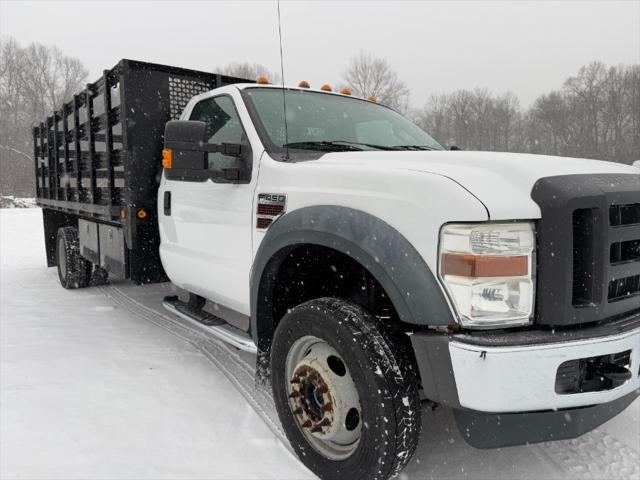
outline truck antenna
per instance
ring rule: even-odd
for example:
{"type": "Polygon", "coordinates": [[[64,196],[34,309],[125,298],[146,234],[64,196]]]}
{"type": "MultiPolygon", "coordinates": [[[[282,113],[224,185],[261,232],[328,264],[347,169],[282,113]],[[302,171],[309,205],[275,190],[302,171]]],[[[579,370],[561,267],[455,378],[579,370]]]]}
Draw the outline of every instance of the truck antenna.
{"type": "Polygon", "coordinates": [[[283,113],[284,115],[285,141],[285,155],[284,160],[289,160],[288,131],[286,105],[285,83],[284,70],[283,58],[282,35],[281,23],[280,4],[280,0],[277,0],[278,26],[279,37],[280,55],[280,62],[282,82],[283,113]]]}

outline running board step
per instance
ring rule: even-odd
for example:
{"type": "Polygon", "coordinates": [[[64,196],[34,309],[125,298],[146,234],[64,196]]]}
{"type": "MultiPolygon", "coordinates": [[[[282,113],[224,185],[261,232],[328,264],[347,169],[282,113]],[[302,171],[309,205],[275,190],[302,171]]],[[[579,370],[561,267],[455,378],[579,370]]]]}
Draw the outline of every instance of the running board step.
{"type": "Polygon", "coordinates": [[[169,311],[185,320],[197,323],[198,325],[205,326],[207,332],[216,338],[240,350],[254,354],[257,354],[257,348],[251,337],[241,330],[229,324],[222,319],[214,315],[202,310],[196,310],[189,308],[188,304],[179,300],[177,296],[169,296],[164,298],[163,303],[163,307],[169,311]]]}

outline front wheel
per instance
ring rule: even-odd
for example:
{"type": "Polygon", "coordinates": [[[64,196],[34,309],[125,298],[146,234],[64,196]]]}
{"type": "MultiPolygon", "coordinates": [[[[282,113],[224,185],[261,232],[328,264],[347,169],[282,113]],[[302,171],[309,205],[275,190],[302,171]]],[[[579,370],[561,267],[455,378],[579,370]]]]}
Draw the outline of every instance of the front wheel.
{"type": "Polygon", "coordinates": [[[385,480],[399,473],[411,458],[417,446],[421,425],[417,380],[407,346],[408,339],[391,335],[363,308],[347,301],[331,298],[310,301],[298,306],[285,315],[276,329],[271,350],[272,389],[278,414],[289,441],[303,463],[322,479],[370,479],[385,480]]]}

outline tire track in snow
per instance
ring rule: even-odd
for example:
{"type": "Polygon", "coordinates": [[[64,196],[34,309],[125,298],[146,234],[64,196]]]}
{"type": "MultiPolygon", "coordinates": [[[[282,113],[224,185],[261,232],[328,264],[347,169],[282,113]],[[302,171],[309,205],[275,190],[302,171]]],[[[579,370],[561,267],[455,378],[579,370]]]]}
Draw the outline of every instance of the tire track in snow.
{"type": "Polygon", "coordinates": [[[280,425],[270,393],[265,388],[256,387],[254,379],[254,367],[244,360],[238,353],[222,342],[207,335],[205,328],[201,329],[187,321],[180,318],[166,315],[162,312],[149,307],[134,299],[115,286],[108,285],[97,287],[115,303],[139,318],[152,323],[195,347],[225,375],[258,414],[291,454],[296,458],[280,425]]]}

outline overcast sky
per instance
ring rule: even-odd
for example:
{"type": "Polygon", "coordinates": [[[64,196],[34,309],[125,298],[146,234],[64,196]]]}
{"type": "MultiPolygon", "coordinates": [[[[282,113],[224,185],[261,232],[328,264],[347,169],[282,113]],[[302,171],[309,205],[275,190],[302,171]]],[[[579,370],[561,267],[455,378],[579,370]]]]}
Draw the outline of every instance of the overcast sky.
{"type": "MultiPolygon", "coordinates": [[[[410,88],[413,106],[422,105],[432,93],[448,92],[460,88],[486,87],[495,92],[514,91],[526,107],[540,94],[561,86],[564,80],[589,61],[600,60],[608,64],[640,63],[640,1],[428,1],[292,2],[283,0],[281,5],[286,81],[291,84],[307,78],[314,86],[324,83],[338,84],[351,56],[363,49],[386,58],[410,88]]],[[[0,35],[14,37],[24,46],[32,41],[59,46],[67,54],[78,57],[90,70],[90,80],[96,79],[104,69],[112,67],[120,58],[130,58],[211,71],[217,66],[244,61],[261,63],[273,70],[279,70],[276,2],[154,1],[24,1],[0,0],[0,35]]]]}

